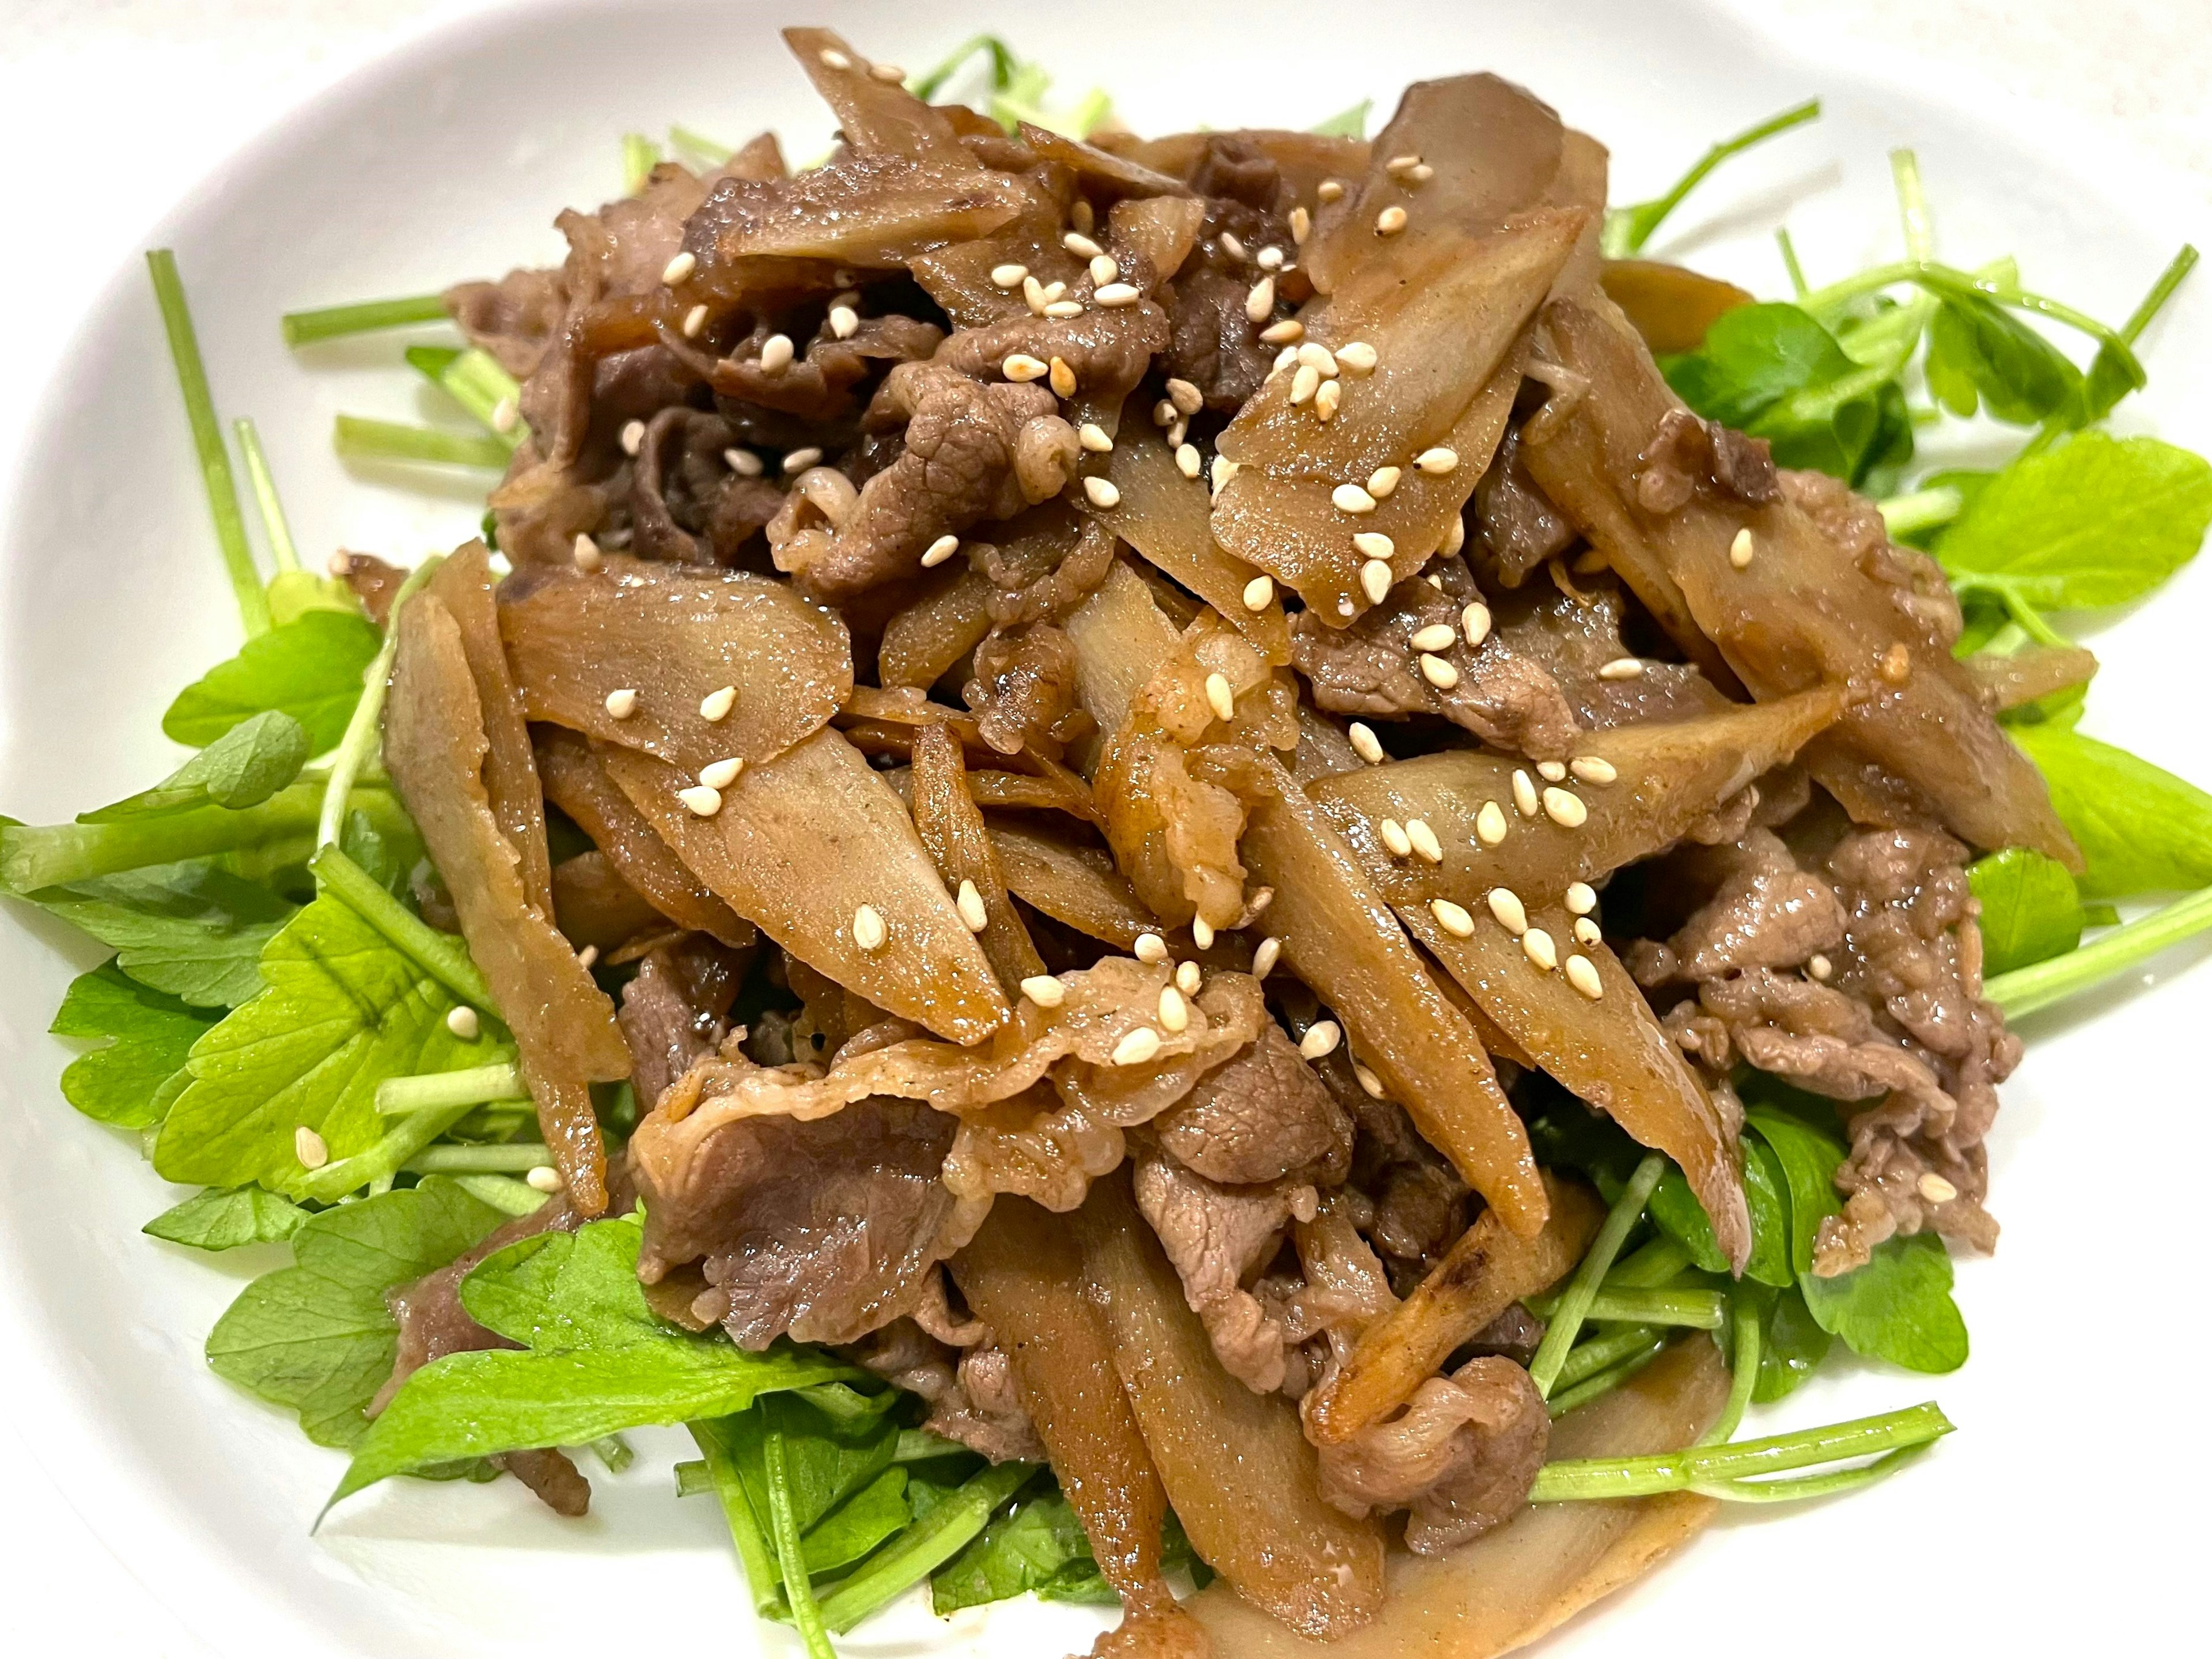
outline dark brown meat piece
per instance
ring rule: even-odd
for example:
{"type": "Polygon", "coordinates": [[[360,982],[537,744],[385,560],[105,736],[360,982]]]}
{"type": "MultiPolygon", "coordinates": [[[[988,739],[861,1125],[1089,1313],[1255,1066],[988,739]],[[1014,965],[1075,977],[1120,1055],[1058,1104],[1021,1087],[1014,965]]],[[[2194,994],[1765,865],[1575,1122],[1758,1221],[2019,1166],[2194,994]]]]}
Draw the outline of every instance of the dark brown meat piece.
{"type": "Polygon", "coordinates": [[[496,282],[465,282],[448,289],[443,295],[446,310],[473,345],[489,353],[518,380],[526,380],[536,370],[561,323],[567,308],[568,295],[560,270],[515,269],[496,282]]]}
{"type": "Polygon", "coordinates": [[[1632,654],[1621,636],[1626,599],[1617,582],[1601,578],[1579,586],[1571,595],[1547,582],[1505,597],[1493,605],[1495,635],[1505,647],[1543,667],[1559,688],[1584,730],[1601,731],[1643,721],[1679,721],[1711,714],[1729,702],[1694,665],[1644,659],[1643,672],[1631,679],[1607,678],[1600,672],[1606,665],[1632,654]]]}
{"type": "Polygon", "coordinates": [[[923,1331],[912,1318],[902,1318],[842,1350],[846,1356],[923,1400],[931,1409],[923,1426],[965,1445],[994,1462],[1046,1462],[1045,1449],[1029,1416],[1019,1404],[1004,1352],[988,1341],[957,1349],[923,1331]]]}
{"type": "Polygon", "coordinates": [[[1750,968],[1793,968],[1842,944],[1844,929],[1844,910],[1829,883],[1800,869],[1786,845],[1770,830],[1755,828],[1734,846],[1691,855],[1669,866],[1669,874],[1705,878],[1713,894],[1664,945],[1638,941],[1626,957],[1632,971],[1646,988],[1679,980],[1701,981],[1750,968]]]}
{"type": "Polygon", "coordinates": [[[1155,1120],[1152,1127],[1163,1146],[1187,1168],[1207,1180],[1233,1186],[1284,1181],[1334,1187],[1342,1182],[1348,1170],[1352,1141],[1352,1123],[1278,1024],[1268,1019],[1255,1044],[1201,1079],[1188,1098],[1155,1120]]]}
{"type": "Polygon", "coordinates": [[[1553,507],[1528,470],[1521,454],[1519,428],[1509,427],[1491,465],[1477,485],[1473,499],[1475,521],[1484,546],[1494,561],[1499,582],[1507,588],[1518,587],[1533,569],[1572,544],[1577,537],[1572,525],[1553,507]]]}
{"type": "Polygon", "coordinates": [[[1248,1287],[1278,1249],[1292,1214],[1291,1194],[1279,1188],[1231,1188],[1199,1176],[1166,1155],[1152,1155],[1136,1162],[1133,1183],[1137,1206],[1158,1237],[1224,1368],[1255,1393],[1272,1393],[1284,1382],[1288,1339],[1283,1324],[1248,1287]]]}
{"type": "Polygon", "coordinates": [[[645,956],[635,977],[623,988],[617,1019],[634,1060],[633,1081],[641,1110],[650,1110],[663,1091],[699,1059],[718,1051],[728,1031],[724,1018],[739,988],[744,960],[705,935],[686,934],[679,943],[657,946],[645,956]]]}
{"type": "Polygon", "coordinates": [[[1077,696],[1078,663],[1073,642],[1061,628],[1041,622],[991,635],[977,646],[973,659],[975,676],[963,689],[963,699],[978,717],[978,728],[984,740],[1001,754],[1014,755],[1027,750],[1056,759],[1064,747],[1072,718],[1087,728],[1088,720],[1080,711],[1077,696]]]}
{"type": "Polygon", "coordinates": [[[392,603],[409,573],[371,554],[341,551],[332,556],[331,574],[346,586],[362,605],[370,621],[380,628],[385,627],[392,603]]]}

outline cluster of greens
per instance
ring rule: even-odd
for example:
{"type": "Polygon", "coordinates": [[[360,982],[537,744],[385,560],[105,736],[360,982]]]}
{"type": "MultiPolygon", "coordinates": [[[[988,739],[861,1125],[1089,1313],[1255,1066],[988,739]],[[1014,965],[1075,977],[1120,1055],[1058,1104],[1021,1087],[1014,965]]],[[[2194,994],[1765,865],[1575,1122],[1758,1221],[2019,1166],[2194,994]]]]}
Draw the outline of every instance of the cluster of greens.
{"type": "MultiPolygon", "coordinates": [[[[216,1371],[297,1417],[310,1439],[351,1455],[333,1503],[389,1477],[493,1479],[502,1454],[550,1446],[591,1449],[614,1472],[629,1461],[624,1431],[683,1424],[702,1455],[676,1468],[678,1492],[718,1502],[760,1614],[793,1623],[814,1659],[830,1659],[830,1638],[927,1579],[939,1613],[1024,1594],[1105,1605],[1115,1599],[1048,1469],[986,1461],[920,1426],[921,1403],[830,1353],[784,1342],[757,1354],[659,1319],[638,1285],[636,1216],[527,1237],[486,1256],[459,1287],[467,1313],[515,1346],[451,1355],[417,1371],[373,1419],[398,1348],[388,1297],[545,1201],[520,1176],[548,1166],[505,1030],[466,949],[421,918],[422,841],[380,769],[379,721],[392,645],[343,585],[302,568],[251,422],[234,431],[274,574],[263,577],[173,259],[149,259],[246,642],[174,699],[161,729],[195,753],[159,785],[62,825],[0,824],[0,884],[113,953],[70,986],[51,1030],[89,1046],[60,1079],[79,1111],[137,1136],[158,1173],[203,1189],[146,1225],[155,1237],[209,1251],[289,1243],[291,1262],[252,1282],[208,1339],[216,1371]]],[[[2055,621],[2134,603],[2194,556],[2212,519],[2212,466],[2174,446],[2096,428],[2144,379],[2133,345],[2197,259],[2186,247],[2117,330],[2022,288],[2009,259],[1969,272],[1936,263],[1916,167],[1896,157],[1906,258],[1814,289],[1781,235],[1794,298],[1725,311],[1698,349],[1666,360],[1668,380],[1698,412],[1771,441],[1778,462],[1824,470],[1877,496],[1893,532],[1941,561],[1967,612],[1960,653],[1996,657],[2068,642],[2055,621]],[[1923,428],[1980,412],[2028,434],[2002,469],[1908,477],[1923,428]],[[2024,319],[2034,316],[2095,343],[2083,370],[2024,319]]],[[[1950,1431],[1933,1405],[1765,1440],[1733,1441],[1747,1407],[1789,1395],[1841,1340],[1851,1352],[1923,1374],[1953,1370],[1969,1351],[1945,1247],[1933,1234],[1888,1240],[1856,1273],[1823,1279],[1811,1270],[1844,1142],[1832,1103],[1747,1074],[1746,1189],[1755,1240],[1747,1273],[1735,1281],[1680,1170],[1556,1089],[1532,1127],[1544,1163],[1589,1175],[1612,1209],[1568,1283],[1530,1304],[1548,1323],[1530,1371],[1557,1415],[1620,1385],[1683,1329],[1713,1332],[1734,1370],[1729,1406],[1699,1446],[1656,1456],[1550,1464],[1534,1492],[1544,1502],[1686,1491],[1761,1503],[1838,1492],[1884,1476],[1950,1431]]],[[[2007,716],[2087,860],[2082,877],[2023,848],[1974,865],[1993,999],[2016,1016],[2057,1002],[2212,924],[2212,795],[2079,731],[2079,684],[2007,716]],[[2114,903],[2179,893],[2180,898],[2123,924],[2114,903]]],[[[354,462],[502,469],[524,436],[514,380],[482,350],[416,344],[404,360],[474,422],[468,431],[339,416],[335,447],[354,462]]],[[[1051,112],[1045,73],[986,35],[911,83],[925,98],[980,69],[989,113],[1083,136],[1109,115],[1103,92],[1051,112]]],[[[1727,157],[1817,116],[1814,103],[1718,145],[1663,197],[1608,216],[1607,252],[1631,256],[1727,157]]],[[[290,343],[444,320],[441,301],[431,295],[287,315],[290,343]]],[[[664,146],[634,134],[622,146],[628,188],[641,188],[664,146]]],[[[1164,1558],[1201,1584],[1208,1576],[1170,1516],[1164,1558]]],[[[666,148],[714,162],[730,152],[678,126],[666,148]]],[[[1370,109],[1362,102],[1315,131],[1358,137],[1370,109]]],[[[635,1105],[611,1090],[600,1116],[617,1133],[635,1105]]]]}

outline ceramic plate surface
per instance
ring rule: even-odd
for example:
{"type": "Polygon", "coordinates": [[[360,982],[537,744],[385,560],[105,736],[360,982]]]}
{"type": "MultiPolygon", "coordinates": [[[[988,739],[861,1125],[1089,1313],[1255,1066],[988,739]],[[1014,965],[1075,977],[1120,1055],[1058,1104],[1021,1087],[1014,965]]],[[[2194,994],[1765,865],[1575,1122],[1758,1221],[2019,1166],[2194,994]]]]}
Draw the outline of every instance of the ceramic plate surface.
{"type": "MultiPolygon", "coordinates": [[[[1698,195],[1657,246],[1771,294],[1783,288],[1770,231],[1784,214],[1816,283],[1897,252],[1886,151],[1918,149],[1944,254],[1965,266],[2014,252],[2035,288],[2120,317],[2185,234],[2172,204],[2195,197],[2008,105],[1782,53],[1725,14],[1643,0],[1207,8],[1129,0],[1097,7],[599,3],[526,7],[468,21],[370,67],[208,178],[160,233],[179,252],[221,409],[258,419],[309,556],[343,545],[409,562],[471,534],[483,489],[472,478],[422,493],[337,464],[327,446],[334,411],[425,417],[390,335],[291,355],[276,329],[283,309],[427,289],[559,258],[554,212],[617,192],[617,135],[682,124],[735,141],[774,125],[800,158],[827,144],[829,123],[774,33],[782,22],[829,22],[872,56],[916,66],[987,26],[1058,71],[1063,96],[1102,84],[1134,129],[1308,125],[1371,94],[1383,116],[1408,79],[1486,67],[1519,79],[1613,148],[1616,201],[1653,194],[1716,137],[1817,92],[1826,118],[1737,165],[1698,195]]],[[[2196,1258],[2195,1190],[2212,1157],[2202,1071],[2188,1055],[2212,982],[2185,951],[2115,994],[2039,1020],[1991,1145],[2002,1249],[1959,1274],[1976,1353],[1965,1371],[1940,1380],[1842,1364],[1753,1424],[1768,1431],[1938,1398],[1962,1431],[1901,1479],[1831,1505],[1729,1516],[1669,1566],[1553,1639],[1550,1655],[1855,1652],[1870,1639],[1914,1652],[2148,1650],[2180,1622],[2203,1525],[2158,1445],[2195,1438],[2185,1413],[2212,1352],[2168,1265],[2196,1258]]],[[[392,1483],[309,1529],[342,1462],[206,1370],[200,1344],[239,1285],[271,1261],[203,1257],[142,1237],[141,1224],[176,1199],[128,1143],[70,1112],[54,1085],[67,1054],[43,1031],[70,977],[95,959],[82,942],[13,905],[0,953],[0,1399],[118,1556],[218,1653],[437,1658],[515,1650],[797,1652],[786,1633],[757,1634],[714,1505],[673,1498],[668,1471],[682,1436],[639,1435],[643,1455],[578,1523],[557,1521],[517,1486],[392,1483]]],[[[157,720],[173,691],[235,647],[235,629],[143,270],[112,272],[0,488],[0,807],[44,822],[141,787],[176,763],[157,720]]],[[[2212,735],[2197,687],[2212,569],[2201,564],[2103,635],[2090,727],[2197,780],[2212,781],[2212,735]]],[[[1088,1645],[1092,1614],[1020,1604],[939,1625],[913,1604],[844,1644],[848,1656],[1037,1656],[1088,1645]]],[[[2200,275],[2144,343],[2153,382],[2122,424],[2212,449],[2212,286],[2200,275]]]]}

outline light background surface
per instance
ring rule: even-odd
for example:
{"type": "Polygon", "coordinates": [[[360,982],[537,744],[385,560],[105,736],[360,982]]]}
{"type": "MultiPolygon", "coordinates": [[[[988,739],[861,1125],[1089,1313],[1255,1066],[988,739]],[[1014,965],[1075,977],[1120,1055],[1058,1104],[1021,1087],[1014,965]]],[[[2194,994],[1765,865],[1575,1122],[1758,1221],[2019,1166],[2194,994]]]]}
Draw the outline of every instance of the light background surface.
{"type": "MultiPolygon", "coordinates": [[[[372,57],[441,21],[489,8],[478,0],[7,0],[0,5],[0,159],[14,222],[0,270],[0,300],[13,324],[0,406],[0,455],[15,452],[32,392],[64,368],[59,354],[94,283],[137,252],[147,228],[214,163],[270,123],[372,57]]],[[[2212,185],[2212,4],[2197,0],[1732,0],[1746,23],[1813,57],[1831,45],[1861,61],[1886,59],[2038,101],[2069,119],[2115,131],[2181,171],[2197,201],[2175,205],[2200,225],[2212,185]]],[[[70,1507],[67,1470],[40,1464],[39,1425],[4,1409],[10,1395],[0,1355],[0,1599],[8,1652],[201,1656],[208,1652],[145,1592],[70,1507]]],[[[1916,1549],[1939,1571],[1948,1523],[1934,1516],[1916,1549]]],[[[2053,1526],[2094,1524],[2090,1516],[2053,1513],[2053,1526]]],[[[1912,1650],[1909,1633],[1886,1632],[1888,1643],[1912,1650]]],[[[118,458],[117,483],[128,487],[128,456],[118,458]]]]}

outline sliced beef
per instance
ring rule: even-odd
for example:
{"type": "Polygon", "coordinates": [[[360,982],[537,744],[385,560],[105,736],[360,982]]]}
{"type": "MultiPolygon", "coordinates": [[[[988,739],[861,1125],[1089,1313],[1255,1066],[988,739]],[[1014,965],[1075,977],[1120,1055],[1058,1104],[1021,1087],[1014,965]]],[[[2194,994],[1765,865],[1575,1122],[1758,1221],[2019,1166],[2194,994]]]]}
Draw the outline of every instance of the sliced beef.
{"type": "Polygon", "coordinates": [[[1078,734],[1071,720],[1088,730],[1089,718],[1081,712],[1077,694],[1077,657],[1073,642],[1063,629],[1048,623],[1036,623],[989,635],[977,646],[972,659],[975,675],[963,688],[963,699],[978,717],[978,728],[986,743],[1001,754],[1014,755],[1027,750],[1057,759],[1068,738],[1078,734]]]}
{"type": "Polygon", "coordinates": [[[1692,855],[1668,865],[1668,873],[1710,882],[1713,894],[1665,944],[1638,940],[1626,958],[1632,973],[1647,988],[1680,980],[1702,981],[1745,969],[1796,967],[1841,945],[1845,929],[1843,908],[1832,886],[1820,877],[1802,871],[1782,839],[1766,829],[1753,829],[1734,845],[1692,855]]]}
{"type": "Polygon", "coordinates": [[[1549,583],[1532,586],[1522,593],[1505,596],[1493,605],[1496,636],[1505,647],[1545,669],[1565,696],[1577,723],[1589,731],[1601,731],[1645,720],[1674,721],[1692,719],[1725,707],[1728,700],[1694,665],[1642,659],[1644,667],[1634,678],[1609,678],[1601,672],[1607,665],[1635,654],[1621,636],[1628,601],[1617,582],[1602,578],[1579,584],[1572,595],[1549,583]]]}
{"type": "Polygon", "coordinates": [[[1540,563],[1571,547],[1578,538],[1571,524],[1556,510],[1528,471],[1521,454],[1519,428],[1509,428],[1491,465],[1477,485],[1472,501],[1482,544],[1494,562],[1498,581],[1507,588],[1517,588],[1540,563]]]}
{"type": "Polygon", "coordinates": [[[1046,1452],[1035,1427],[1015,1394],[1005,1354],[994,1345],[981,1342],[963,1350],[930,1335],[911,1318],[902,1318],[842,1349],[845,1356],[922,1399],[931,1408],[924,1427],[964,1444],[994,1462],[1046,1462],[1046,1452]]]}
{"type": "Polygon", "coordinates": [[[1279,1188],[1232,1188],[1206,1180],[1164,1154],[1142,1158],[1135,1166],[1134,1189],[1138,1207],[1153,1229],[1183,1284],[1186,1298],[1203,1323],[1223,1367],[1256,1393],[1273,1392],[1284,1381],[1287,1339],[1284,1326],[1246,1286],[1277,1250],[1291,1215],[1291,1197],[1279,1188]]]}
{"type": "Polygon", "coordinates": [[[663,1091],[697,1060],[719,1050],[727,1032],[724,1019],[739,987],[744,959],[704,935],[686,933],[679,942],[656,946],[643,959],[635,977],[623,988],[618,1020],[634,1060],[633,1082],[642,1109],[649,1110],[663,1091]]]}
{"type": "Polygon", "coordinates": [[[1352,1121],[1277,1023],[1268,1020],[1255,1044],[1203,1079],[1183,1102],[1156,1119],[1152,1127],[1161,1144],[1183,1166],[1206,1180],[1230,1185],[1249,1185],[1284,1181],[1328,1187],[1341,1184],[1349,1169],[1352,1139],[1352,1121]]]}
{"type": "Polygon", "coordinates": [[[526,380],[536,371],[567,310],[568,295],[560,270],[516,269],[495,282],[465,282],[447,289],[442,297],[447,309],[471,344],[489,353],[517,380],[526,380]]]}

